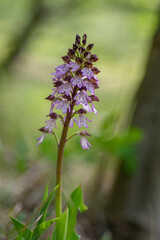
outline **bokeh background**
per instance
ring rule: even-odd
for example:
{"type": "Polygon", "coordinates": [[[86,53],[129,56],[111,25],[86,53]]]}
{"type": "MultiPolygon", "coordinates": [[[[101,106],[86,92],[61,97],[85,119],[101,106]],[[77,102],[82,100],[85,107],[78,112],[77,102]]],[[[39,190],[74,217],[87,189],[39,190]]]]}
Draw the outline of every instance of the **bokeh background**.
{"type": "MultiPolygon", "coordinates": [[[[82,35],[86,33],[88,37],[88,43],[95,43],[93,51],[100,58],[96,65],[101,71],[99,75],[100,87],[96,92],[101,101],[96,104],[98,115],[91,114],[87,116],[92,120],[88,130],[92,136],[89,140],[92,145],[91,150],[84,151],[79,144],[79,137],[75,137],[66,145],[64,160],[64,174],[63,178],[64,194],[65,199],[80,182],[84,191],[84,198],[90,210],[79,217],[77,228],[84,238],[94,240],[99,239],[138,240],[147,239],[157,240],[160,232],[160,205],[158,209],[158,202],[160,198],[158,190],[160,165],[154,165],[154,159],[159,159],[159,151],[154,149],[149,163],[155,166],[154,170],[151,174],[154,181],[147,180],[146,184],[144,174],[150,174],[151,166],[147,163],[148,168],[142,167],[138,173],[140,164],[147,154],[139,154],[139,149],[147,150],[151,145],[140,144],[144,139],[146,135],[143,125],[148,119],[142,110],[141,122],[133,126],[132,122],[137,122],[135,115],[137,107],[136,97],[144,94],[138,94],[149,64],[150,54],[159,22],[159,8],[160,4],[158,0],[37,0],[0,0],[0,7],[0,210],[1,214],[0,227],[0,239],[13,239],[8,215],[14,215],[25,222],[40,201],[48,181],[51,189],[55,184],[56,153],[57,151],[56,144],[52,136],[48,136],[40,146],[36,147],[36,140],[40,135],[39,128],[43,126],[50,107],[49,102],[43,99],[50,94],[52,86],[51,74],[56,66],[62,63],[61,57],[72,47],[76,34],[82,35]],[[120,174],[121,164],[124,168],[120,174]],[[148,187],[155,192],[147,191],[148,187]],[[139,177],[134,180],[137,173],[139,177]],[[129,193],[128,188],[134,192],[129,193]]],[[[158,123],[158,116],[153,113],[154,104],[160,103],[157,92],[157,96],[150,108],[145,101],[146,112],[152,108],[149,115],[157,120],[150,128],[150,132],[159,133],[158,123]]],[[[152,92],[158,90],[159,85],[152,89],[154,78],[159,79],[160,73],[153,70],[146,87],[152,92]]],[[[153,52],[159,56],[159,40],[153,52]]],[[[61,129],[61,124],[59,124],[57,132],[59,136],[61,129]]],[[[77,127],[70,130],[69,135],[75,131],[77,127]]],[[[159,137],[156,141],[160,149],[160,142],[159,137]]],[[[154,134],[150,134],[150,139],[156,138],[154,134]]],[[[150,98],[145,96],[142,101],[150,98]]],[[[157,106],[156,112],[160,111],[157,106]]],[[[158,63],[153,65],[158,67],[158,63]]]]}

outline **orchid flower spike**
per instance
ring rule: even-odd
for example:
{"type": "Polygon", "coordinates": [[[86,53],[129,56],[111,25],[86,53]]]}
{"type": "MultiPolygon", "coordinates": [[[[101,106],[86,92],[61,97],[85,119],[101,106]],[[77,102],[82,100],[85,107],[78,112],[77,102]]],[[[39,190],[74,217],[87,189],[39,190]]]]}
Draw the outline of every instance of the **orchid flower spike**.
{"type": "MultiPolygon", "coordinates": [[[[73,127],[73,123],[77,123],[79,128],[84,127],[88,127],[87,122],[92,122],[84,115],[91,112],[97,115],[97,111],[95,107],[94,102],[99,102],[99,98],[95,95],[95,91],[99,86],[99,81],[97,78],[97,74],[100,72],[98,68],[93,65],[98,59],[97,55],[91,52],[94,44],[87,44],[87,36],[85,33],[82,38],[78,35],[76,35],[75,43],[73,44],[73,48],[68,50],[67,54],[62,57],[63,63],[54,69],[56,70],[52,73],[53,77],[52,79],[53,85],[52,93],[45,99],[50,100],[51,105],[48,117],[50,117],[45,126],[38,130],[42,131],[42,135],[37,139],[38,141],[37,145],[42,143],[47,134],[51,133],[55,136],[54,130],[56,127],[57,120],[60,119],[60,120],[64,126],[73,127]],[[54,113],[55,110],[59,111],[61,113],[54,113]],[[80,106],[79,110],[76,110],[78,106],[80,106]],[[76,113],[79,116],[75,116],[76,113]]],[[[83,130],[80,134],[76,134],[81,136],[80,142],[83,149],[89,149],[91,146],[85,137],[91,135],[87,132],[83,130]]]]}

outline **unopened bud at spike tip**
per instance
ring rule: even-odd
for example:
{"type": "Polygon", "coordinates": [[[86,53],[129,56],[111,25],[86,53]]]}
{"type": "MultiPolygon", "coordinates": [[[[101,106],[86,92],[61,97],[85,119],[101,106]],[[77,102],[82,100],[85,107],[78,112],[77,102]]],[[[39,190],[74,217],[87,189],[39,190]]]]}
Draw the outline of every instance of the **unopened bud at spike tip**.
{"type": "Polygon", "coordinates": [[[75,50],[71,49],[68,49],[68,55],[72,60],[75,56],[75,50]]]}
{"type": "Polygon", "coordinates": [[[76,35],[76,37],[75,44],[78,45],[80,44],[81,38],[79,35],[76,35]]]}
{"type": "Polygon", "coordinates": [[[85,48],[81,47],[78,49],[80,54],[82,54],[85,50],[85,48]]]}
{"type": "Polygon", "coordinates": [[[75,60],[78,64],[82,64],[83,61],[82,58],[78,57],[76,57],[75,60]]]}
{"type": "Polygon", "coordinates": [[[84,46],[85,45],[87,44],[87,35],[85,33],[82,38],[82,42],[84,46]]]}
{"type": "Polygon", "coordinates": [[[91,51],[94,45],[95,44],[90,44],[87,46],[87,50],[90,51],[91,51]]]}
{"type": "Polygon", "coordinates": [[[91,69],[93,65],[94,64],[88,61],[86,62],[85,63],[85,67],[91,69]]]}
{"type": "Polygon", "coordinates": [[[79,47],[75,44],[73,44],[73,50],[75,50],[75,52],[78,48],[79,47]]]}
{"type": "Polygon", "coordinates": [[[88,61],[91,55],[91,53],[87,51],[84,53],[84,56],[88,61]]]}

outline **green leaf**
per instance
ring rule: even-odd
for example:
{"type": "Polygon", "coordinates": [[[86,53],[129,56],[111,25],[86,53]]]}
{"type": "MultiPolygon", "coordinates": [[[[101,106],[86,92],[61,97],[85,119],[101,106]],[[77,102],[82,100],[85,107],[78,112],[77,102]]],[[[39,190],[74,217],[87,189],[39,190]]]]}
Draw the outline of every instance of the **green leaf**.
{"type": "Polygon", "coordinates": [[[49,220],[40,224],[37,226],[36,227],[33,231],[32,235],[31,240],[38,240],[41,234],[52,224],[60,218],[54,218],[56,219],[49,220]]]}
{"type": "Polygon", "coordinates": [[[58,184],[52,191],[48,197],[48,185],[47,185],[44,195],[42,202],[42,207],[40,211],[40,215],[42,215],[37,224],[37,226],[42,223],[45,219],[46,218],[47,210],[53,198],[54,194],[59,186],[58,184]]]}
{"type": "Polygon", "coordinates": [[[63,214],[62,214],[60,218],[56,223],[56,225],[54,231],[52,240],[66,240],[67,227],[68,221],[68,207],[63,214]]]}
{"type": "Polygon", "coordinates": [[[76,219],[78,210],[80,210],[80,212],[87,210],[87,206],[84,205],[83,200],[83,196],[81,188],[81,186],[78,186],[73,192],[70,197],[70,199],[68,203],[69,212],[69,216],[67,229],[67,233],[66,240],[78,240],[80,238],[75,232],[76,219]]]}
{"type": "Polygon", "coordinates": [[[41,223],[45,220],[47,214],[47,210],[43,212],[43,209],[42,209],[46,202],[47,202],[48,196],[48,184],[47,184],[43,197],[41,205],[42,205],[40,212],[41,217],[38,222],[37,225],[41,223]]]}
{"type": "Polygon", "coordinates": [[[11,219],[14,226],[17,231],[18,235],[18,238],[15,239],[19,240],[23,240],[21,239],[29,240],[31,236],[32,232],[29,228],[18,220],[10,216],[11,219]]]}

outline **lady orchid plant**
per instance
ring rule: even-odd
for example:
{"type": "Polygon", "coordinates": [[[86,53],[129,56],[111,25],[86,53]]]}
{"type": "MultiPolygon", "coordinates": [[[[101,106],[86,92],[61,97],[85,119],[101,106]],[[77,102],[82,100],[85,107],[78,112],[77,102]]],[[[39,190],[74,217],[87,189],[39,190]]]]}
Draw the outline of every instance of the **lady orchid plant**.
{"type": "MultiPolygon", "coordinates": [[[[64,63],[56,68],[52,78],[54,89],[53,87],[52,92],[46,99],[51,102],[50,110],[48,115],[49,119],[45,122],[45,126],[39,129],[43,134],[37,139],[38,141],[37,145],[41,144],[45,138],[47,134],[51,134],[55,137],[58,148],[56,176],[56,187],[48,197],[48,187],[46,190],[44,195],[43,204],[40,212],[40,216],[35,229],[32,231],[21,223],[24,230],[21,235],[25,239],[36,240],[38,236],[55,221],[56,221],[55,229],[54,230],[52,240],[76,240],[80,238],[75,232],[76,217],[78,209],[82,211],[86,210],[86,207],[83,203],[82,191],[80,186],[72,193],[69,201],[68,202],[68,206],[64,212],[62,212],[62,176],[63,154],[66,142],[74,136],[78,135],[81,137],[80,142],[83,149],[88,149],[92,146],[85,137],[92,136],[86,131],[77,132],[67,138],[68,129],[76,123],[80,129],[82,127],[88,128],[88,122],[92,122],[86,116],[87,112],[97,114],[97,111],[93,102],[99,102],[99,98],[95,95],[95,91],[98,87],[99,82],[96,75],[100,72],[96,67],[92,66],[98,59],[97,55],[91,53],[94,44],[87,45],[87,35],[84,34],[81,42],[81,37],[77,35],[72,49],[69,49],[67,55],[62,57],[64,63]],[[46,212],[55,191],[56,193],[56,201],[55,205],[56,213],[56,218],[45,222],[44,221],[46,217],[46,212]],[[55,131],[58,119],[62,122],[63,126],[61,136],[59,141],[55,131]],[[56,109],[62,111],[62,114],[54,112],[56,109]],[[26,239],[24,234],[28,234],[26,239]],[[38,230],[39,235],[36,235],[38,230]]],[[[20,233],[20,226],[16,219],[11,218],[13,223],[20,233]]]]}
{"type": "MultiPolygon", "coordinates": [[[[78,126],[79,128],[84,127],[88,127],[87,121],[92,122],[84,115],[88,112],[93,112],[97,115],[97,111],[95,108],[94,101],[99,101],[98,97],[95,94],[95,89],[97,89],[99,81],[96,76],[100,71],[95,67],[93,65],[98,59],[97,55],[91,53],[94,44],[89,44],[86,48],[87,40],[87,36],[85,33],[82,38],[78,35],[76,35],[76,39],[72,49],[69,49],[67,55],[62,57],[64,63],[56,68],[54,73],[51,74],[55,77],[52,78],[54,88],[52,90],[53,92],[45,99],[51,101],[51,106],[49,114],[47,116],[51,118],[44,123],[48,123],[43,127],[39,129],[43,134],[38,138],[38,144],[42,143],[47,133],[53,134],[56,138],[58,148],[56,184],[60,186],[57,191],[56,198],[56,215],[57,217],[61,215],[61,207],[62,169],[63,153],[65,144],[71,137],[68,140],[67,137],[68,127],[73,127],[74,121],[78,126]],[[53,129],[56,125],[58,118],[62,121],[63,127],[60,143],[53,129]],[[64,116],[63,116],[52,111],[55,109],[61,109],[64,116]],[[78,110],[74,110],[77,106],[81,106],[78,110]]],[[[88,149],[92,146],[85,137],[91,135],[86,131],[82,131],[74,134],[82,136],[80,142],[83,149],[88,149]]]]}

